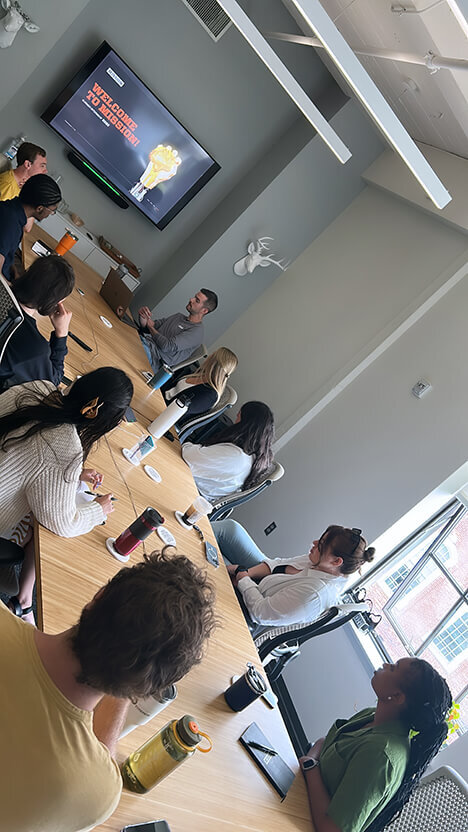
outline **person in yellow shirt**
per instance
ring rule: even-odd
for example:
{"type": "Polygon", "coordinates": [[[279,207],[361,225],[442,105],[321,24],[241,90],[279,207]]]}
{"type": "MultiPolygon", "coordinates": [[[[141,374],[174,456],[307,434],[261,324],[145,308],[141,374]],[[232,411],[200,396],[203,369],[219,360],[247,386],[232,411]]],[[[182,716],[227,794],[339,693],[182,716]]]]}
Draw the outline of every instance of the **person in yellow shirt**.
{"type": "MultiPolygon", "coordinates": [[[[35,144],[28,142],[24,142],[19,147],[16,155],[17,167],[0,173],[0,201],[4,201],[12,199],[19,195],[21,188],[28,179],[37,174],[47,174],[47,166],[46,151],[41,147],[35,144]]],[[[24,229],[26,233],[30,231],[34,223],[34,218],[29,218],[24,229]]]]}
{"type": "Polygon", "coordinates": [[[131,698],[157,695],[183,677],[202,657],[204,645],[214,626],[214,591],[203,572],[185,556],[171,556],[163,552],[147,556],[133,567],[121,569],[83,609],[78,623],[69,630],[54,634],[41,632],[14,615],[0,602],[0,664],[2,675],[0,690],[0,735],[2,739],[2,763],[0,767],[0,827],[11,832],[89,831],[110,816],[119,802],[122,782],[114,754],[131,698]]]}
{"type": "Polygon", "coordinates": [[[40,173],[47,173],[47,166],[46,151],[38,145],[28,142],[24,142],[18,149],[16,157],[17,165],[16,169],[10,169],[0,173],[0,201],[12,199],[18,196],[22,186],[30,177],[40,173]]]}

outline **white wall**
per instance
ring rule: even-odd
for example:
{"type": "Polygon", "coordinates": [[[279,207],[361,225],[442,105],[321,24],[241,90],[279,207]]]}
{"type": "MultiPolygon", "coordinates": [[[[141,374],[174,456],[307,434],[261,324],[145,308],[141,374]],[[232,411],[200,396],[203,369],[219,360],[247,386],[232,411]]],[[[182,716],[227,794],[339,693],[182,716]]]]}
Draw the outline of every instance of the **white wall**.
{"type": "MultiPolygon", "coordinates": [[[[244,400],[251,397],[265,398],[273,406],[283,426],[338,383],[339,379],[457,271],[461,279],[277,453],[286,473],[281,482],[235,512],[235,518],[242,522],[267,554],[301,553],[331,521],[362,528],[369,540],[375,539],[467,461],[468,376],[466,310],[468,306],[468,238],[381,192],[368,187],[221,339],[240,354],[240,367],[232,381],[244,400]],[[433,392],[419,401],[411,395],[411,386],[421,377],[433,383],[433,392]],[[277,530],[267,538],[262,530],[274,519],[277,530]]],[[[301,656],[286,669],[284,679],[310,739],[323,733],[334,719],[375,701],[369,684],[372,670],[346,628],[305,644],[301,656]]],[[[444,753],[445,760],[468,778],[468,763],[456,743],[444,753]]]]}
{"type": "MultiPolygon", "coordinates": [[[[27,33],[24,28],[19,31],[12,45],[6,49],[2,49],[0,53],[0,68],[1,74],[0,97],[0,109],[4,107],[10,99],[14,97],[21,86],[36,69],[41,61],[57,42],[65,31],[88,4],[90,0],[73,0],[73,2],[63,2],[63,0],[41,0],[40,3],[29,2],[25,4],[25,9],[41,30],[35,34],[27,33]]],[[[24,129],[24,124],[13,125],[14,132],[9,135],[16,135],[19,129],[24,129]]],[[[6,135],[2,135],[2,141],[8,137],[8,127],[3,121],[2,132],[6,131],[6,135]]]]}
{"type": "Polygon", "coordinates": [[[274,410],[279,434],[297,420],[383,337],[432,284],[442,280],[443,272],[468,248],[468,237],[445,226],[436,220],[369,186],[348,207],[305,251],[294,263],[223,335],[216,345],[226,344],[238,354],[240,362],[232,382],[243,400],[258,398],[265,400],[274,410]]]}

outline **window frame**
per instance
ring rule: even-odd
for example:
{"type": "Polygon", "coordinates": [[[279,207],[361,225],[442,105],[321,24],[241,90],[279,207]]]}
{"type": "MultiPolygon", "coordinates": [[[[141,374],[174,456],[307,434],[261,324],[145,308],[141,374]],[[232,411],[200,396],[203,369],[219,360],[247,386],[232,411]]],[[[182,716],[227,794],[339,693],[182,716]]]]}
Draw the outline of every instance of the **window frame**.
{"type": "MultiPolygon", "coordinates": [[[[387,619],[409,656],[419,657],[439,633],[443,631],[452,616],[459,610],[461,615],[468,611],[468,587],[465,591],[451,574],[444,563],[437,558],[437,550],[467,513],[468,509],[456,497],[430,518],[370,569],[365,575],[354,582],[348,589],[346,595],[353,600],[361,600],[363,591],[371,583],[394,561],[396,570],[408,554],[430,536],[435,526],[440,530],[422,553],[403,581],[396,588],[382,609],[382,614],[386,614],[387,619]],[[457,593],[457,598],[448,611],[439,620],[437,624],[417,648],[410,644],[393,616],[388,614],[418,575],[431,560],[457,593]]],[[[376,624],[363,628],[360,624],[359,617],[352,623],[356,629],[363,629],[370,637],[374,646],[385,662],[393,661],[376,629],[376,624]]],[[[453,692],[456,700],[460,704],[468,695],[468,681],[462,690],[453,692]]],[[[362,649],[366,649],[361,636],[360,641],[362,649]]]]}

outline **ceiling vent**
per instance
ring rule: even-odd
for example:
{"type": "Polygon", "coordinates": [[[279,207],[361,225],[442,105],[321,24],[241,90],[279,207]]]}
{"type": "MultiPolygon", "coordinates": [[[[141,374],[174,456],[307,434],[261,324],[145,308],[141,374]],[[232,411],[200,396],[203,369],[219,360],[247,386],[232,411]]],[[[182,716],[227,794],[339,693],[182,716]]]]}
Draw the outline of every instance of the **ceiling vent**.
{"type": "Polygon", "coordinates": [[[218,41],[231,25],[231,20],[216,0],[181,0],[189,9],[208,33],[214,41],[218,41]]]}

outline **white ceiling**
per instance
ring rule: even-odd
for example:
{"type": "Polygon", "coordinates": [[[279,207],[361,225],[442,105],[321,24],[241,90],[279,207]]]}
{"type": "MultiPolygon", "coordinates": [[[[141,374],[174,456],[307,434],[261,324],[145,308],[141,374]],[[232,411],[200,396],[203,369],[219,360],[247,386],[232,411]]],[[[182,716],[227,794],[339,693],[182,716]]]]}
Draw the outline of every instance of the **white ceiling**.
{"type": "MultiPolygon", "coordinates": [[[[363,65],[380,89],[412,137],[425,143],[468,158],[468,71],[442,69],[433,74],[424,66],[379,59],[370,57],[358,56],[363,65]]],[[[351,47],[374,47],[413,53],[423,56],[429,51],[441,56],[468,60],[468,40],[455,19],[447,3],[443,2],[421,14],[396,14],[391,12],[392,0],[321,0],[322,4],[351,47]]],[[[305,34],[315,35],[287,0],[283,0],[305,34]]],[[[397,5],[420,9],[429,6],[434,0],[404,0],[397,5]]],[[[308,49],[312,47],[291,44],[292,49],[308,49]]],[[[324,50],[318,49],[320,57],[325,58],[324,50]]]]}

